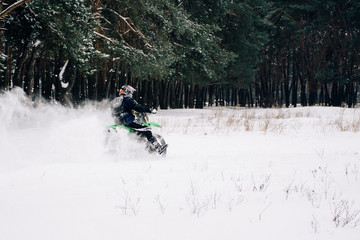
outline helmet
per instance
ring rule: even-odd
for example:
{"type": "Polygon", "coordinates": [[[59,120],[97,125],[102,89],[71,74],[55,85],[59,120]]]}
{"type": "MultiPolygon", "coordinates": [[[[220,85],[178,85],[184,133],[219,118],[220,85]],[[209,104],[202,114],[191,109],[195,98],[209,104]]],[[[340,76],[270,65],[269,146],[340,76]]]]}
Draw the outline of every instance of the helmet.
{"type": "Polygon", "coordinates": [[[137,90],[132,87],[133,86],[127,85],[123,85],[120,90],[120,95],[124,95],[127,96],[132,97],[134,92],[137,90]]]}

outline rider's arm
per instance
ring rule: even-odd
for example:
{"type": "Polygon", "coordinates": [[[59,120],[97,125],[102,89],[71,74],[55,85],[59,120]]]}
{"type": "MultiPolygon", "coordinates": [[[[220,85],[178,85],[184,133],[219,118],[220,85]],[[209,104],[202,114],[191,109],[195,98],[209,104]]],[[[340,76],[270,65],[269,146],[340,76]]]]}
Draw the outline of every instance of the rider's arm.
{"type": "Polygon", "coordinates": [[[131,99],[131,104],[133,109],[138,112],[144,112],[151,113],[151,109],[149,107],[145,106],[142,105],[137,103],[134,99],[131,99]]]}

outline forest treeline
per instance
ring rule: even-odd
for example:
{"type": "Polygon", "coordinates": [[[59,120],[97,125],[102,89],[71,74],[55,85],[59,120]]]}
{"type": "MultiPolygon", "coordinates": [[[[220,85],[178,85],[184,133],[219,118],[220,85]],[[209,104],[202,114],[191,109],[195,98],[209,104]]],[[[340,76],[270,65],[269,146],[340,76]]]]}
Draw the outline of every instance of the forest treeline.
{"type": "Polygon", "coordinates": [[[136,97],[140,103],[162,108],[201,108],[207,105],[225,106],[280,107],[317,105],[354,107],[359,102],[360,65],[360,2],[353,0],[304,0],[300,1],[286,0],[190,0],[12,0],[3,0],[0,5],[0,91],[9,91],[15,87],[21,87],[32,100],[41,98],[50,101],[58,101],[66,105],[78,105],[90,100],[100,101],[116,97],[121,86],[128,83],[138,89],[136,97]]]}

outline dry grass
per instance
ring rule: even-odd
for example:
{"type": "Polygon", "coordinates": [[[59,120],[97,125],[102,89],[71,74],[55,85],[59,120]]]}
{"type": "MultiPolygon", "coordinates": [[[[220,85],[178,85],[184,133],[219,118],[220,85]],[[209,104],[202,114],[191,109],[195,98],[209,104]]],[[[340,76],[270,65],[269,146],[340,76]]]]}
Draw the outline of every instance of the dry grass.
{"type": "Polygon", "coordinates": [[[172,122],[162,121],[161,123],[164,129],[169,132],[181,132],[184,134],[230,134],[234,132],[261,132],[264,134],[282,134],[295,131],[304,130],[303,128],[308,128],[308,131],[319,131],[324,133],[337,131],[344,132],[351,132],[356,133],[360,131],[360,118],[359,111],[355,109],[352,117],[343,109],[332,116],[323,116],[318,112],[311,109],[267,109],[233,109],[221,108],[213,111],[202,113],[203,114],[172,122]]]}
{"type": "Polygon", "coordinates": [[[341,111],[340,116],[331,123],[336,128],[340,131],[343,132],[359,132],[360,128],[360,116],[356,116],[355,113],[353,117],[351,120],[346,120],[344,117],[344,111],[341,111]]]}

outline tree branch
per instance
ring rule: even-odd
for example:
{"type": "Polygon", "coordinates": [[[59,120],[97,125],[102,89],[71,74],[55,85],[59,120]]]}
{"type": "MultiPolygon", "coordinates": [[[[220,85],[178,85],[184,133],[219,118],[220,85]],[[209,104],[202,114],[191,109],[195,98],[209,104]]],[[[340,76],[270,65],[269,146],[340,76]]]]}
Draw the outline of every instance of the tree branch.
{"type": "Polygon", "coordinates": [[[115,41],[113,39],[106,37],[106,36],[95,31],[94,32],[95,34],[105,39],[110,42],[114,43],[115,41]]]}
{"type": "Polygon", "coordinates": [[[126,17],[125,17],[121,15],[115,11],[111,9],[105,9],[113,13],[123,20],[125,23],[131,30],[132,31],[135,33],[142,35],[143,35],[142,33],[134,29],[128,21],[129,19],[131,23],[132,23],[130,18],[126,17]]]}
{"type": "Polygon", "coordinates": [[[4,17],[10,12],[16,8],[31,1],[32,0],[20,0],[16,2],[8,7],[3,11],[0,14],[0,19],[4,17]]]}

